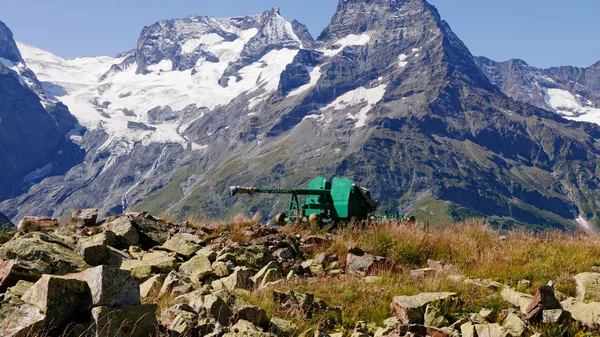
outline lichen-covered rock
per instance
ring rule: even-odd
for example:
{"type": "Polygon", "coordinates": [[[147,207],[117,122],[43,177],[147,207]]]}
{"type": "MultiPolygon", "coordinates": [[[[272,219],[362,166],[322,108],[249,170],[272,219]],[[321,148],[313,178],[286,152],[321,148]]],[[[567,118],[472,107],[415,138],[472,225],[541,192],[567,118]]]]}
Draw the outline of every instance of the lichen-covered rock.
{"type": "Polygon", "coordinates": [[[443,327],[448,327],[449,323],[448,319],[444,317],[440,310],[434,306],[428,304],[425,311],[424,320],[424,325],[427,326],[440,328],[443,327]]]}
{"type": "Polygon", "coordinates": [[[186,262],[182,264],[179,268],[179,272],[183,275],[189,277],[192,282],[196,283],[200,283],[204,280],[209,276],[214,274],[211,265],[209,258],[203,255],[196,255],[186,262]]]}
{"type": "Polygon", "coordinates": [[[35,283],[23,280],[19,280],[14,286],[8,288],[6,292],[9,294],[19,297],[19,298],[23,296],[34,284],[35,283]]]}
{"type": "Polygon", "coordinates": [[[231,290],[240,289],[253,290],[254,284],[251,278],[253,273],[249,268],[245,267],[235,267],[233,273],[226,277],[216,280],[212,284],[213,288],[218,289],[224,289],[231,290]]]}
{"type": "Polygon", "coordinates": [[[102,225],[105,230],[113,232],[117,238],[117,245],[123,248],[127,248],[132,245],[137,245],[139,242],[139,237],[138,233],[131,220],[129,216],[120,216],[115,219],[102,225]]]}
{"type": "Polygon", "coordinates": [[[298,335],[299,331],[297,326],[293,322],[276,317],[272,317],[269,323],[269,331],[275,335],[279,337],[294,337],[298,335]]]}
{"type": "Polygon", "coordinates": [[[72,315],[85,312],[91,309],[92,305],[92,297],[89,288],[85,282],[60,276],[44,275],[33,286],[28,289],[21,299],[38,307],[45,316],[44,323],[45,327],[56,326],[60,326],[61,323],[72,315]]]}
{"type": "Polygon", "coordinates": [[[509,313],[504,320],[501,326],[513,336],[521,336],[524,332],[526,328],[526,324],[515,314],[513,313],[509,313]]]}
{"type": "Polygon", "coordinates": [[[527,307],[525,311],[527,319],[531,320],[541,318],[543,310],[552,309],[561,309],[561,305],[555,296],[554,289],[552,285],[544,285],[538,289],[536,295],[531,302],[527,307]]]}
{"type": "Polygon", "coordinates": [[[96,209],[80,209],[72,212],[71,218],[71,222],[76,224],[81,227],[86,226],[95,226],[97,221],[99,211],[96,209]]]}
{"type": "Polygon", "coordinates": [[[136,272],[146,274],[145,272],[166,274],[178,268],[177,260],[174,255],[175,254],[162,251],[154,251],[143,255],[142,260],[127,260],[122,263],[120,269],[131,270],[135,274],[136,272]]]}
{"type": "Polygon", "coordinates": [[[121,306],[132,306],[140,304],[140,288],[138,284],[132,277],[130,271],[124,270],[103,265],[85,270],[79,273],[66,275],[66,277],[86,282],[91,292],[93,306],[110,306],[114,307],[121,306]]]}
{"type": "Polygon", "coordinates": [[[580,302],[573,298],[566,299],[568,300],[560,302],[562,308],[570,314],[573,319],[585,325],[590,326],[600,325],[600,303],[596,302],[586,303],[580,302]]]}
{"type": "Polygon", "coordinates": [[[542,314],[542,322],[547,324],[550,323],[561,323],[567,319],[568,319],[569,315],[565,310],[561,309],[553,309],[549,310],[544,310],[542,314]]]}
{"type": "Polygon", "coordinates": [[[200,313],[206,311],[209,316],[219,321],[223,325],[228,325],[230,318],[233,314],[230,308],[224,300],[218,296],[213,294],[209,294],[195,293],[188,304],[193,308],[195,312],[200,313]]]}
{"type": "Polygon", "coordinates": [[[176,234],[162,245],[162,248],[178,253],[188,258],[192,256],[201,249],[201,245],[202,241],[196,235],[184,233],[179,233],[181,234],[176,234]]]}
{"type": "Polygon", "coordinates": [[[477,337],[511,337],[507,330],[500,325],[496,323],[490,323],[488,324],[475,324],[475,331],[477,337]]]}
{"type": "Polygon", "coordinates": [[[415,323],[419,324],[423,324],[424,320],[425,310],[428,304],[444,301],[454,301],[456,294],[448,292],[441,292],[439,293],[423,293],[413,296],[395,296],[392,301],[391,305],[391,309],[394,315],[398,318],[405,324],[411,324],[415,323]]]}
{"type": "Polygon", "coordinates": [[[254,245],[244,246],[235,245],[223,248],[219,253],[215,261],[220,261],[225,262],[230,261],[236,266],[243,266],[257,272],[273,260],[271,255],[267,249],[263,246],[254,245]]]}
{"type": "Polygon", "coordinates": [[[527,314],[527,308],[532,301],[534,297],[532,295],[519,292],[511,287],[505,287],[501,293],[502,298],[506,301],[512,304],[517,307],[519,307],[522,313],[527,314]]]}
{"type": "Polygon", "coordinates": [[[114,308],[105,306],[97,307],[92,309],[92,315],[94,322],[96,337],[112,337],[116,336],[139,337],[155,336],[157,329],[157,323],[155,313],[158,305],[150,304],[147,305],[142,305],[114,308]]]}
{"type": "Polygon", "coordinates": [[[244,320],[240,320],[234,325],[230,328],[230,332],[226,333],[223,337],[270,337],[274,335],[267,333],[262,331],[250,322],[244,320]]]}
{"type": "Polygon", "coordinates": [[[144,212],[135,217],[131,217],[131,221],[134,225],[138,232],[140,244],[142,248],[147,250],[155,246],[163,245],[168,239],[171,228],[164,220],[156,218],[149,214],[144,212]]]}
{"type": "Polygon", "coordinates": [[[62,275],[80,271],[90,267],[83,259],[83,258],[61,240],[51,234],[33,232],[12,239],[6,243],[0,246],[0,260],[16,260],[3,266],[0,272],[0,287],[5,286],[14,285],[19,278],[15,278],[19,275],[25,280],[34,281],[40,278],[42,274],[62,275]]]}
{"type": "Polygon", "coordinates": [[[369,254],[358,248],[352,247],[347,251],[346,266],[346,271],[351,274],[363,277],[379,271],[394,271],[395,267],[392,263],[388,262],[385,257],[369,254]]]}
{"type": "Polygon", "coordinates": [[[590,301],[595,302],[600,302],[600,273],[592,273],[588,272],[578,274],[573,277],[575,279],[577,286],[577,300],[584,302],[590,301]]]}
{"type": "Polygon", "coordinates": [[[275,261],[272,261],[264,267],[252,277],[252,280],[255,285],[260,286],[265,284],[269,282],[273,282],[282,279],[283,277],[279,268],[279,267],[275,261]]]}
{"type": "Polygon", "coordinates": [[[117,242],[116,235],[112,232],[107,230],[102,233],[87,237],[81,238],[77,244],[76,250],[83,258],[85,262],[93,266],[97,266],[106,262],[108,255],[108,250],[107,246],[115,246],[117,242]]]}
{"type": "Polygon", "coordinates": [[[36,305],[21,300],[20,297],[9,295],[9,296],[0,301],[0,337],[9,337],[30,335],[40,330],[44,327],[44,323],[46,317],[43,311],[36,305]]]}
{"type": "Polygon", "coordinates": [[[147,280],[140,284],[140,295],[141,299],[148,299],[156,297],[159,293],[162,287],[163,283],[165,279],[165,275],[155,275],[151,277],[147,280]]]}
{"type": "Polygon", "coordinates": [[[213,269],[215,276],[222,278],[228,276],[233,272],[234,268],[234,266],[232,262],[228,261],[227,262],[221,261],[217,261],[212,264],[211,268],[213,269]]]}

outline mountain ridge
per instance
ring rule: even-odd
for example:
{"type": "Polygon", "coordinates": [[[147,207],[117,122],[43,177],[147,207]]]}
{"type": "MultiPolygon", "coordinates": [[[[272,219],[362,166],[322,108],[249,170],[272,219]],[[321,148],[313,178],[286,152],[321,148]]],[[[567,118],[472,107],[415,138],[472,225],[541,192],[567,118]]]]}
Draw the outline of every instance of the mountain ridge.
{"type": "Polygon", "coordinates": [[[195,18],[228,25],[191,33],[181,40],[172,38],[198,27],[193,16],[185,19],[162,21],[143,30],[136,50],[113,58],[88,60],[95,69],[89,83],[58,83],[65,69],[84,72],[83,60],[56,61],[59,76],[44,68],[49,62],[30,49],[28,53],[44,78],[47,91],[53,89],[48,83],[59,85],[66,93],[55,92],[89,130],[83,138],[87,164],[74,167],[65,177],[70,185],[62,187],[60,178],[43,181],[28,193],[0,204],[14,218],[30,212],[63,214],[71,209],[103,204],[102,214],[121,213],[129,209],[168,210],[181,219],[198,214],[209,217],[231,217],[241,211],[277,213],[285,209],[285,200],[271,196],[242,200],[227,200],[224,192],[228,185],[255,185],[286,188],[302,186],[313,176],[346,176],[370,189],[381,202],[382,210],[408,212],[424,218],[440,216],[448,221],[476,216],[488,217],[496,226],[574,229],[579,227],[596,228],[599,195],[593,187],[600,183],[594,175],[600,150],[594,139],[600,138],[599,126],[565,120],[553,112],[512,100],[488,76],[433,6],[422,0],[362,2],[341,0],[330,24],[315,41],[299,37],[301,24],[282,23],[277,8],[254,17],[226,19],[195,18]],[[61,195],[58,206],[42,195],[42,190],[61,195]],[[194,57],[182,58],[186,42],[194,57]],[[269,20],[276,20],[278,29],[267,29],[269,20]],[[278,43],[260,38],[261,30],[278,43]],[[181,31],[172,27],[189,22],[181,31]],[[197,90],[187,92],[181,82],[197,90]],[[258,41],[258,47],[247,47],[251,41],[258,41]]]}

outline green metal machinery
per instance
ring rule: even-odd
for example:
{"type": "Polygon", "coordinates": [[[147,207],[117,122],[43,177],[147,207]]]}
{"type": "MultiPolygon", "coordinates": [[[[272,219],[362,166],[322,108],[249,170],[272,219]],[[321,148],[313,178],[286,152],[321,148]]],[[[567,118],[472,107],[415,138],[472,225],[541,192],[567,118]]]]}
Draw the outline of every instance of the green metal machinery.
{"type": "MultiPolygon", "coordinates": [[[[369,190],[360,186],[345,178],[333,178],[331,182],[322,177],[317,177],[311,181],[306,189],[277,189],[231,186],[229,190],[229,196],[232,197],[237,194],[245,194],[252,195],[256,193],[277,194],[290,194],[288,213],[280,213],[275,218],[275,223],[279,225],[290,224],[307,221],[313,223],[324,221],[348,221],[352,219],[363,220],[378,220],[372,214],[378,208],[378,203],[371,198],[371,194],[369,190]],[[304,203],[300,203],[299,197],[305,197],[304,203]]],[[[393,218],[386,215],[386,219],[393,218]]]]}

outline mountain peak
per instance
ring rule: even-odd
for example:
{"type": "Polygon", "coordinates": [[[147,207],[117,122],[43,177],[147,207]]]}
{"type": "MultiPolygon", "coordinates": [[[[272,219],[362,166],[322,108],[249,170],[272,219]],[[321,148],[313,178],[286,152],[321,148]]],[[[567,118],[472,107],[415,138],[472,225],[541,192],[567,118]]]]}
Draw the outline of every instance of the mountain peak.
{"type": "Polygon", "coordinates": [[[21,55],[18,49],[11,30],[0,20],[0,57],[16,63],[23,62],[21,55]]]}
{"type": "Polygon", "coordinates": [[[280,15],[280,7],[276,6],[275,6],[271,9],[271,13],[273,13],[279,15],[280,15]]]}

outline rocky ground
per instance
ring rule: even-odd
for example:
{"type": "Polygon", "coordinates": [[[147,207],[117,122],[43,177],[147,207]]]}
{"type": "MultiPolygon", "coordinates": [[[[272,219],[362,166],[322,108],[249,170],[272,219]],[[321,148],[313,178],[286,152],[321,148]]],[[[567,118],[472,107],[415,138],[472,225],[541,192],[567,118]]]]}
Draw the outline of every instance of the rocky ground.
{"type": "Polygon", "coordinates": [[[335,230],[309,227],[281,228],[259,225],[248,219],[228,224],[169,223],[146,213],[120,215],[97,221],[97,210],[80,210],[64,221],[41,217],[25,218],[17,232],[4,232],[0,239],[0,336],[311,336],[362,337],[403,336],[595,336],[600,322],[600,275],[591,266],[600,261],[600,251],[590,248],[598,245],[596,239],[579,237],[537,238],[521,233],[502,236],[481,224],[458,228],[453,232],[466,238],[463,243],[440,230],[435,233],[421,226],[398,223],[374,224],[366,228],[340,229],[335,230]],[[541,257],[555,260],[530,272],[531,278],[515,280],[520,276],[518,262],[510,262],[507,268],[516,271],[511,278],[489,272],[491,279],[477,278],[487,261],[496,261],[496,271],[505,268],[503,261],[514,252],[513,246],[527,246],[515,254],[523,266],[541,257]],[[453,264],[423,258],[444,256],[445,245],[467,246],[466,242],[474,243],[476,253],[461,258],[462,247],[446,257],[453,264]],[[572,250],[586,250],[585,255],[571,255],[572,250]],[[412,249],[399,245],[418,242],[412,249]],[[572,271],[579,271],[572,277],[563,276],[572,271]],[[369,248],[364,243],[375,239],[369,248]]]}

